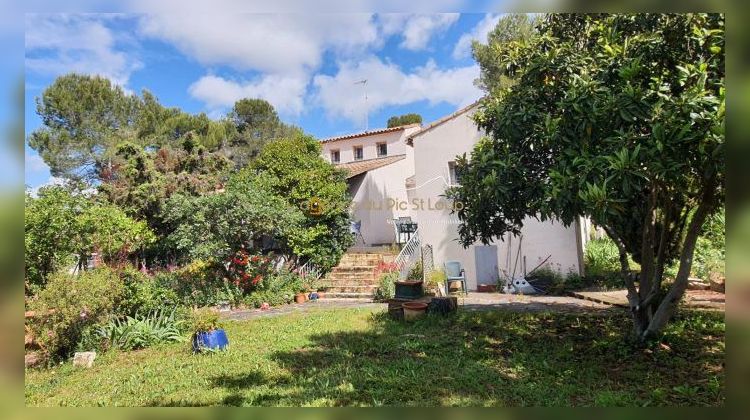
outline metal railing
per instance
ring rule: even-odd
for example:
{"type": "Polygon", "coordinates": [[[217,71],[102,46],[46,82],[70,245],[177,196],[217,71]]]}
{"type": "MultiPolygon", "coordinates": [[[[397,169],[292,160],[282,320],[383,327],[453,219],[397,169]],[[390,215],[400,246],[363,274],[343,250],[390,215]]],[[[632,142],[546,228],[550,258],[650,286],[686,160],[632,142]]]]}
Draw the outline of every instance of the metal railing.
{"type": "Polygon", "coordinates": [[[297,269],[297,273],[302,277],[312,277],[316,280],[320,279],[324,273],[322,269],[316,265],[311,262],[313,261],[309,260],[297,269]]]}
{"type": "Polygon", "coordinates": [[[418,228],[417,228],[402,249],[394,261],[395,266],[399,272],[399,277],[402,279],[407,277],[408,273],[412,266],[421,256],[421,242],[418,228]]]}

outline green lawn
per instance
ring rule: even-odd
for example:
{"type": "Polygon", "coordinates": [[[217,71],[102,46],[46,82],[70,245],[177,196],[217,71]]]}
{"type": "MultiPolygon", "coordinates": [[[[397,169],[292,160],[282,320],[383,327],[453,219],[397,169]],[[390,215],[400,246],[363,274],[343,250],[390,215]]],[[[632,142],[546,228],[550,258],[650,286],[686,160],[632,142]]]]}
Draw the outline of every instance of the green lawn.
{"type": "Polygon", "coordinates": [[[112,352],[98,356],[94,367],[88,370],[74,369],[69,363],[50,369],[27,370],[25,392],[27,406],[88,405],[298,405],[327,406],[358,405],[572,405],[576,406],[651,405],[723,405],[725,397],[724,350],[724,323],[722,315],[689,313],[673,323],[661,344],[645,350],[633,350],[620,337],[631,327],[626,315],[586,316],[551,314],[463,313],[451,318],[427,318],[411,325],[389,320],[384,313],[363,309],[318,310],[309,313],[226,323],[232,347],[228,352],[195,356],[184,343],[126,353],[112,352]]]}

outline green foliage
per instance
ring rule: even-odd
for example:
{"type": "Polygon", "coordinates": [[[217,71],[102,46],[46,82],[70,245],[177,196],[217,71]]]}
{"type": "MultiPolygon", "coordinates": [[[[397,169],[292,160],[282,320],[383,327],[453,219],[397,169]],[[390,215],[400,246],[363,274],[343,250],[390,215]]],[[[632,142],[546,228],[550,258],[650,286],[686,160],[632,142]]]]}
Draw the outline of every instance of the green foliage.
{"type": "Polygon", "coordinates": [[[537,36],[536,25],[536,18],[530,17],[527,13],[521,14],[507,14],[500,18],[494,29],[487,36],[487,44],[483,44],[476,40],[472,42],[472,55],[480,66],[480,76],[476,83],[486,91],[490,93],[498,92],[512,85],[515,80],[506,74],[504,59],[502,54],[505,49],[516,49],[530,42],[537,36]]]}
{"type": "Polygon", "coordinates": [[[395,282],[399,280],[399,273],[395,271],[391,271],[389,272],[385,272],[380,274],[379,280],[379,284],[375,294],[375,300],[385,300],[393,298],[395,295],[395,282]]]}
{"type": "Polygon", "coordinates": [[[93,180],[97,178],[99,168],[107,158],[111,147],[120,140],[118,134],[134,120],[137,113],[138,101],[136,97],[128,95],[119,87],[103,77],[71,74],[57,78],[37,99],[37,111],[44,126],[31,134],[28,141],[31,148],[37,151],[48,165],[53,176],[80,179],[93,180]]]}
{"type": "Polygon", "coordinates": [[[422,124],[422,115],[414,113],[409,113],[403,115],[390,117],[387,121],[387,127],[390,128],[402,126],[412,124],[422,124]]]}
{"type": "Polygon", "coordinates": [[[67,266],[72,265],[76,260],[76,254],[79,248],[76,242],[78,228],[75,222],[79,209],[81,198],[73,195],[67,190],[61,187],[44,187],[39,190],[38,198],[34,198],[27,194],[25,200],[25,273],[27,286],[42,287],[45,283],[48,275],[67,266]]]}
{"type": "Polygon", "coordinates": [[[29,285],[38,288],[44,285],[47,276],[54,271],[73,266],[77,264],[82,265],[92,253],[98,252],[105,262],[120,262],[145,245],[154,241],[155,237],[144,222],[132,219],[116,206],[97,203],[95,199],[61,186],[41,187],[37,199],[27,194],[25,202],[25,254],[26,280],[29,285]]]}
{"type": "Polygon", "coordinates": [[[462,222],[458,233],[466,247],[478,240],[488,242],[509,232],[519,234],[525,218],[556,219],[569,226],[579,217],[588,217],[626,250],[641,267],[639,288],[645,288],[636,318],[637,334],[652,336],[662,329],[683,289],[676,287],[673,298],[662,301],[653,298],[660,288],[665,267],[679,257],[682,262],[676,285],[686,283],[695,241],[705,219],[723,206],[725,177],[724,150],[725,91],[724,84],[724,16],[717,14],[625,14],[550,14],[539,24],[539,35],[526,42],[492,43],[496,66],[490,70],[516,81],[508,87],[492,90],[474,119],[489,136],[476,144],[471,156],[457,159],[457,168],[463,184],[450,190],[447,196],[464,204],[458,215],[462,222]]]}
{"type": "Polygon", "coordinates": [[[164,309],[150,312],[144,315],[127,316],[123,319],[116,319],[99,328],[99,333],[107,342],[111,348],[118,348],[122,350],[131,350],[140,349],[163,343],[184,341],[181,330],[184,321],[176,319],[174,310],[168,312],[164,309]]]}
{"type": "Polygon", "coordinates": [[[248,187],[256,183],[269,193],[265,200],[284,200],[283,210],[288,218],[294,218],[295,223],[285,223],[281,226],[289,226],[289,231],[283,233],[282,240],[278,245],[284,252],[308,260],[325,270],[335,266],[345,251],[354,241],[349,231],[350,223],[349,207],[351,202],[347,192],[347,186],[344,173],[336,168],[321,157],[320,145],[314,138],[306,136],[297,136],[269,143],[249,168],[240,172],[237,177],[233,178],[228,188],[240,186],[248,187]],[[316,200],[320,205],[320,212],[314,214],[309,211],[312,200],[316,200]]]}
{"type": "Polygon", "coordinates": [[[145,148],[130,142],[123,142],[115,146],[110,165],[103,169],[101,175],[102,181],[97,190],[110,202],[124,209],[129,215],[144,220],[163,238],[170,230],[162,219],[164,203],[173,195],[195,196],[211,192],[221,185],[232,164],[222,154],[209,152],[205,147],[197,143],[193,134],[188,133],[181,144],[173,146],[166,145],[159,148],[145,148]]]}
{"type": "Polygon", "coordinates": [[[586,275],[595,277],[617,275],[620,271],[619,252],[614,242],[609,238],[606,237],[601,239],[595,239],[590,241],[586,244],[584,256],[585,271],[586,275]]]}
{"type": "Polygon", "coordinates": [[[297,208],[290,208],[285,201],[267,186],[253,181],[244,183],[230,182],[225,192],[194,197],[175,195],[165,204],[164,221],[173,228],[167,239],[171,247],[183,260],[198,259],[226,262],[240,249],[261,251],[262,239],[273,238],[281,244],[293,239],[303,216],[297,208]]]}
{"type": "Polygon", "coordinates": [[[418,259],[415,263],[410,269],[407,275],[407,280],[414,281],[424,281],[423,263],[421,259],[418,259]]]}
{"type": "Polygon", "coordinates": [[[222,302],[236,303],[240,301],[243,294],[242,290],[223,277],[224,267],[213,261],[196,260],[172,272],[160,272],[155,274],[154,280],[158,287],[171,289],[175,292],[183,305],[200,307],[217,305],[222,302]]]}
{"type": "Polygon", "coordinates": [[[697,277],[706,281],[713,275],[717,275],[721,277],[725,277],[726,242],[725,244],[725,219],[724,208],[721,211],[709,218],[703,228],[703,232],[697,241],[693,264],[693,274],[697,277]]]}
{"type": "Polygon", "coordinates": [[[440,268],[434,270],[429,273],[426,279],[426,284],[433,288],[444,284],[447,279],[446,273],[445,273],[444,269],[440,268]]]}
{"type": "Polygon", "coordinates": [[[67,357],[75,348],[86,328],[103,322],[111,315],[123,293],[123,283],[117,273],[108,268],[99,268],[76,275],[58,272],[50,276],[46,287],[29,303],[29,309],[39,315],[31,322],[30,327],[47,358],[67,357]]]}
{"type": "Polygon", "coordinates": [[[204,332],[208,332],[217,329],[222,328],[222,324],[219,320],[219,313],[215,310],[211,308],[200,308],[192,311],[188,323],[190,330],[195,333],[204,332]]]}
{"type": "Polygon", "coordinates": [[[227,118],[233,123],[237,133],[230,137],[228,142],[221,150],[234,161],[237,168],[243,168],[254,158],[258,155],[266,143],[278,139],[299,135],[303,132],[297,127],[289,126],[281,122],[273,106],[263,99],[245,99],[237,101],[227,118]]]}
{"type": "Polygon", "coordinates": [[[122,262],[131,254],[147,244],[152,243],[157,239],[144,221],[135,220],[126,215],[119,207],[107,204],[96,204],[89,207],[80,214],[76,224],[80,229],[80,247],[82,255],[91,251],[99,252],[104,262],[122,262]]]}
{"type": "Polygon", "coordinates": [[[117,309],[117,313],[124,315],[134,316],[138,313],[151,313],[166,308],[174,308],[180,303],[178,295],[173,289],[166,287],[158,282],[156,278],[142,273],[131,267],[124,267],[119,274],[123,280],[124,286],[124,292],[117,309]]]}
{"type": "Polygon", "coordinates": [[[247,307],[254,308],[260,308],[263,303],[267,303],[271,306],[278,306],[291,303],[294,301],[295,294],[301,291],[296,291],[290,288],[283,288],[276,290],[263,290],[255,291],[243,298],[243,302],[247,307]]]}

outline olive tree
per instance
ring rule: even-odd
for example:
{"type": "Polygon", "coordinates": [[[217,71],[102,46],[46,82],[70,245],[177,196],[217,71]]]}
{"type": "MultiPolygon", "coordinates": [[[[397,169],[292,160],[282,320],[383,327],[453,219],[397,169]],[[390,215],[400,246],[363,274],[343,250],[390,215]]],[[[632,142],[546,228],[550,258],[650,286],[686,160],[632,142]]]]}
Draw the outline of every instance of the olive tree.
{"type": "Polygon", "coordinates": [[[479,239],[487,242],[508,232],[519,233],[526,216],[572,223],[579,217],[589,217],[617,243],[636,336],[642,342],[658,335],[672,316],[687,287],[696,241],[707,218],[723,207],[725,178],[724,149],[725,91],[724,84],[724,15],[694,14],[581,15],[555,14],[546,16],[538,26],[539,34],[531,39],[494,44],[494,70],[515,81],[510,87],[492,90],[475,116],[478,124],[488,135],[476,145],[471,155],[458,160],[463,185],[448,192],[451,197],[462,201],[460,236],[465,246],[479,239]],[[680,264],[673,282],[667,288],[664,279],[665,266],[677,260],[680,264]],[[629,276],[628,253],[641,265],[638,276],[629,276]]]}

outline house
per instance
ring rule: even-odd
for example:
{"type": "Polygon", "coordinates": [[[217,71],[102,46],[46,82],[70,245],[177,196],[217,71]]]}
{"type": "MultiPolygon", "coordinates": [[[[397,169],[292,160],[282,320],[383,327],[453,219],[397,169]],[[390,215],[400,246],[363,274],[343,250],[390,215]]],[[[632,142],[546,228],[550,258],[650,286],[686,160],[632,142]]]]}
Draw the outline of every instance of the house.
{"type": "Polygon", "coordinates": [[[394,222],[400,219],[417,223],[421,245],[430,245],[435,266],[439,267],[446,261],[460,261],[466,272],[468,290],[476,290],[478,284],[495,284],[501,271],[511,275],[521,276],[543,262],[561,273],[582,273],[583,261],[583,249],[590,227],[585,221],[568,226],[552,221],[541,222],[533,218],[526,219],[520,236],[508,236],[489,244],[475,243],[465,249],[458,241],[458,218],[452,212],[457,204],[444,197],[446,188],[460,183],[455,170],[456,156],[471,152],[474,145],[484,135],[471,118],[478,107],[477,102],[424,126],[416,124],[336,137],[322,141],[324,157],[347,172],[349,191],[353,199],[352,219],[360,224],[359,245],[376,245],[402,242],[394,222]]]}
{"type": "Polygon", "coordinates": [[[474,103],[434,122],[408,135],[406,139],[408,145],[413,148],[415,176],[407,180],[409,201],[421,203],[409,214],[417,222],[422,243],[431,245],[434,262],[438,265],[450,260],[460,261],[466,272],[468,290],[475,290],[478,284],[496,284],[500,270],[510,275],[522,276],[549,257],[545,264],[563,274],[572,273],[582,274],[584,242],[588,236],[584,230],[589,228],[588,223],[576,223],[567,227],[560,223],[551,221],[541,222],[533,218],[526,218],[520,237],[509,235],[490,244],[475,243],[465,249],[458,241],[458,219],[451,209],[461,203],[448,203],[443,196],[446,188],[460,183],[455,171],[455,156],[469,153],[484,134],[474,123],[472,116],[478,108],[478,103],[474,103]]]}
{"type": "Polygon", "coordinates": [[[409,211],[403,204],[407,198],[404,180],[414,172],[413,149],[406,144],[406,137],[420,129],[419,123],[403,126],[376,130],[330,138],[321,141],[323,157],[330,162],[347,171],[348,190],[353,199],[352,218],[360,227],[355,246],[366,246],[389,245],[396,241],[393,219],[409,216],[409,211]]]}

